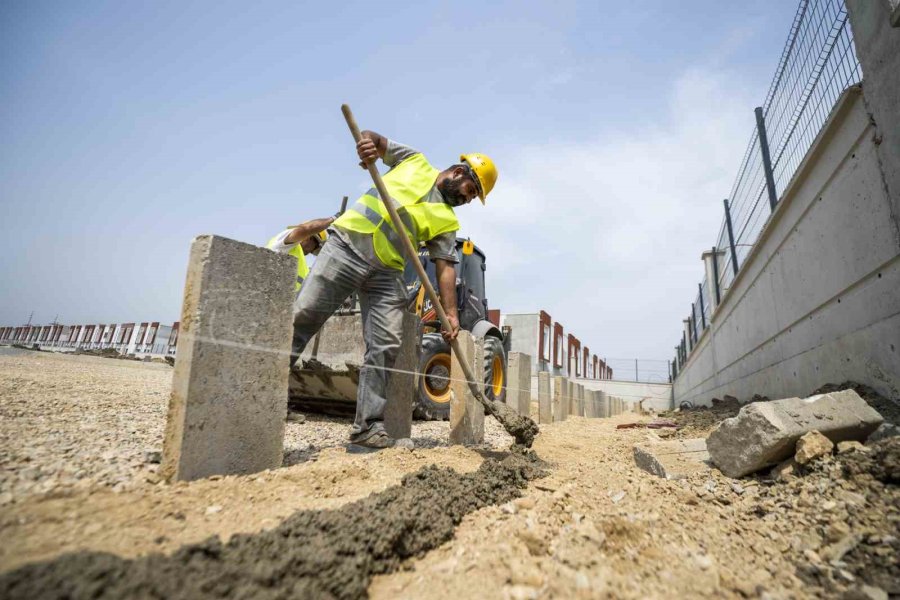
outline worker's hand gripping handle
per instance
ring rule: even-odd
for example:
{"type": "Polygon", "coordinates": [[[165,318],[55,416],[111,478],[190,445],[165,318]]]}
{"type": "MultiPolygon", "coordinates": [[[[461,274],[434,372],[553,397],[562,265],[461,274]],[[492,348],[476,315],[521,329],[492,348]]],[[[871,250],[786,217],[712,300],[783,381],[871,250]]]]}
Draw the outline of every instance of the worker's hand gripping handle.
{"type": "MultiPolygon", "coordinates": [[[[402,233],[398,236],[401,240],[407,260],[413,265],[430,301],[435,309],[442,327],[446,331],[452,331],[452,327],[432,285],[417,255],[416,250],[408,236],[402,233]]],[[[366,165],[371,177],[390,216],[392,223],[401,223],[396,209],[374,161],[366,165]]],[[[474,377],[470,367],[465,361],[459,361],[465,377],[473,394],[482,404],[486,402],[478,386],[474,381],[474,377]]],[[[341,110],[357,144],[362,137],[349,105],[343,104],[341,110]]],[[[450,341],[453,352],[458,356],[462,356],[459,350],[458,341],[454,339],[450,341]]]]}

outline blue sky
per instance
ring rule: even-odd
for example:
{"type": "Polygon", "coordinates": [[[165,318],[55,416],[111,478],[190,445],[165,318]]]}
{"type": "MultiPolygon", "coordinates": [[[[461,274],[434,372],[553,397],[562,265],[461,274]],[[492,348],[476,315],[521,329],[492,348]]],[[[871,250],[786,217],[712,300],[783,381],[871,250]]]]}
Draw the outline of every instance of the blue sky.
{"type": "Polygon", "coordinates": [[[178,319],[189,240],[199,233],[214,233],[261,245],[286,224],[334,213],[343,194],[355,196],[371,185],[359,167],[338,106],[349,102],[361,125],[423,150],[436,167],[450,165],[461,152],[478,151],[493,156],[501,177],[487,207],[472,205],[457,211],[464,230],[487,252],[489,301],[506,312],[548,311],[594,351],[610,357],[670,358],[703,271],[699,254],[716,242],[721,210],[753,126],[753,108],[763,100],[797,5],[793,1],[691,2],[416,3],[176,2],[53,2],[0,0],[0,231],[1,325],[23,324],[33,310],[35,322],[83,323],[178,319]]]}

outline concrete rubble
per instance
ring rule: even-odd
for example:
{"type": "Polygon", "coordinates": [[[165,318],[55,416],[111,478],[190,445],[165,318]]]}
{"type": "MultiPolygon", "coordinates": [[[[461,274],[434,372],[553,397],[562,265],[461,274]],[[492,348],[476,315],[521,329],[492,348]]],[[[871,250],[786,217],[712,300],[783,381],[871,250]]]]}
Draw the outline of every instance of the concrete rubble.
{"type": "Polygon", "coordinates": [[[726,419],[709,435],[707,446],[713,463],[730,477],[740,477],[777,464],[793,455],[798,440],[806,433],[818,431],[834,443],[849,440],[864,440],[881,425],[883,420],[880,414],[872,408],[852,389],[804,398],[790,398],[767,402],[754,403],[743,407],[736,417],[726,419]]]}
{"type": "Polygon", "coordinates": [[[700,438],[682,440],[650,442],[633,446],[633,452],[635,463],[638,467],[652,474],[665,479],[682,479],[688,476],[709,471],[710,467],[708,463],[710,456],[707,450],[706,439],[700,438]]]}
{"type": "Polygon", "coordinates": [[[830,455],[834,448],[834,443],[818,431],[812,431],[803,435],[798,441],[796,445],[796,450],[794,458],[798,464],[805,465],[814,460],[823,456],[830,455]]]}

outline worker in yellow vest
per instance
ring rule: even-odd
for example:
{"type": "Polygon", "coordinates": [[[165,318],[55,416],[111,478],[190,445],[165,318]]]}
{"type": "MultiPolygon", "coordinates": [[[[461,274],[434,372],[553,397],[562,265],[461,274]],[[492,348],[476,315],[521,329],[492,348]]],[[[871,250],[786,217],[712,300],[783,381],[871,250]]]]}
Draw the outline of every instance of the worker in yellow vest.
{"type": "Polygon", "coordinates": [[[403,223],[392,223],[376,189],[370,189],[339,217],[329,230],[330,236],[317,259],[316,267],[305,280],[294,306],[294,329],[291,364],[295,363],[309,341],[351,293],[358,292],[366,351],[359,379],[356,414],[350,437],[351,449],[379,449],[393,446],[396,442],[384,431],[385,389],[400,348],[403,312],[406,308],[406,292],[402,277],[405,264],[399,235],[409,235],[415,248],[424,243],[435,266],[441,302],[452,325],[452,330],[442,332],[447,339],[455,338],[459,329],[456,295],[456,233],[460,226],[453,208],[467,204],[477,197],[483,203],[497,180],[497,170],[490,158],[481,154],[462,155],[459,163],[441,171],[432,166],[420,152],[371,131],[364,131],[356,149],[363,167],[379,158],[391,169],[384,175],[384,181],[403,223]]]}
{"type": "Polygon", "coordinates": [[[303,282],[309,274],[309,267],[305,255],[317,255],[327,239],[326,229],[338,218],[334,216],[314,220],[286,229],[268,241],[266,247],[277,252],[292,254],[297,260],[298,264],[295,286],[295,293],[299,294],[303,282]]]}

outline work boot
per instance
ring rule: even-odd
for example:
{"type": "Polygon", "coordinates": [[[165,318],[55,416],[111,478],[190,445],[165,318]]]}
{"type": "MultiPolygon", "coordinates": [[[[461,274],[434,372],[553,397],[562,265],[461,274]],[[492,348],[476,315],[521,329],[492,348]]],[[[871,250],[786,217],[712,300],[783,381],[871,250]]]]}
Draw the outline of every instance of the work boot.
{"type": "Polygon", "coordinates": [[[383,431],[376,431],[376,432],[364,438],[355,440],[351,439],[351,442],[348,447],[348,452],[354,453],[367,452],[371,452],[393,447],[396,443],[396,440],[383,431]]]}

